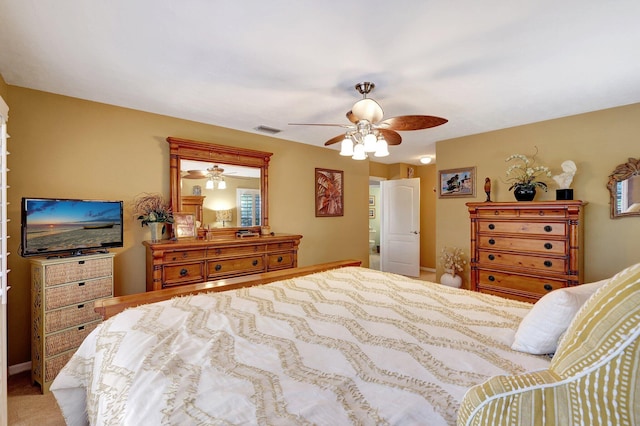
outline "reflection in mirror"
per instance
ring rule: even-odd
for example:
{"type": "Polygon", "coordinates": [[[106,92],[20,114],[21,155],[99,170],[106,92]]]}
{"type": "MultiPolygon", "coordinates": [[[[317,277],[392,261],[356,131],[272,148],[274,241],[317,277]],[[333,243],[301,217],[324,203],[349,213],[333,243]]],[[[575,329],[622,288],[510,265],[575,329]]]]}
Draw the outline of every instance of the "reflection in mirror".
{"type": "Polygon", "coordinates": [[[196,220],[201,222],[201,227],[209,229],[225,227],[248,227],[261,225],[260,204],[260,168],[188,160],[180,160],[181,180],[182,210],[190,210],[196,213],[196,220]],[[188,204],[199,205],[202,212],[197,212],[197,207],[184,207],[188,204]]]}
{"type": "Polygon", "coordinates": [[[618,165],[609,178],[607,186],[610,192],[611,214],[611,218],[616,218],[630,216],[640,216],[640,159],[629,158],[627,162],[618,165]]]}

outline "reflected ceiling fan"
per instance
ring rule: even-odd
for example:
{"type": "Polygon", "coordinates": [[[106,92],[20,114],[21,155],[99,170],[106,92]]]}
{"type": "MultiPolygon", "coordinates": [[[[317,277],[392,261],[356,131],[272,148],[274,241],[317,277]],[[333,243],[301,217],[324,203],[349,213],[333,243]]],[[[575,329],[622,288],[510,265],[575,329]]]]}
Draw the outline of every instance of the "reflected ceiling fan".
{"type": "Polygon", "coordinates": [[[189,179],[207,179],[205,187],[207,189],[226,189],[226,183],[223,176],[224,170],[217,165],[213,165],[215,166],[208,168],[205,170],[189,170],[185,172],[182,176],[182,178],[189,179]]]}
{"type": "Polygon", "coordinates": [[[348,129],[345,134],[339,135],[325,142],[325,147],[342,141],[340,155],[349,156],[358,160],[364,160],[368,153],[372,153],[377,157],[389,156],[388,145],[398,145],[403,141],[398,131],[421,130],[438,126],[445,124],[448,120],[440,117],[424,115],[412,115],[398,116],[383,120],[383,110],[377,102],[367,96],[375,87],[375,83],[369,82],[355,84],[355,89],[364,97],[354,104],[351,110],[346,113],[347,118],[352,124],[289,123],[293,125],[328,126],[341,127],[348,129]]]}

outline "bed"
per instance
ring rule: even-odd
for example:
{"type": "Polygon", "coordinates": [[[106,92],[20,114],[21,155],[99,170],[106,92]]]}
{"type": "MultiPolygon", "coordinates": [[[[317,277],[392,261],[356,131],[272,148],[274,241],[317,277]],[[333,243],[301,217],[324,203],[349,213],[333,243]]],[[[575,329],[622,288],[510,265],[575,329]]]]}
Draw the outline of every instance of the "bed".
{"type": "MultiPolygon", "coordinates": [[[[120,310],[90,334],[50,387],[68,424],[106,424],[129,425],[152,424],[303,424],[340,425],[344,424],[455,425],[463,403],[467,419],[477,413],[476,399],[463,402],[464,396],[496,377],[517,377],[550,368],[551,358],[511,349],[520,323],[533,308],[530,304],[430,283],[338,262],[328,265],[246,280],[238,279],[237,289],[215,292],[202,286],[189,289],[186,295],[130,308],[141,300],[124,297],[101,309],[107,317],[120,310]]],[[[164,299],[174,294],[149,295],[150,300],[164,299]]]]}

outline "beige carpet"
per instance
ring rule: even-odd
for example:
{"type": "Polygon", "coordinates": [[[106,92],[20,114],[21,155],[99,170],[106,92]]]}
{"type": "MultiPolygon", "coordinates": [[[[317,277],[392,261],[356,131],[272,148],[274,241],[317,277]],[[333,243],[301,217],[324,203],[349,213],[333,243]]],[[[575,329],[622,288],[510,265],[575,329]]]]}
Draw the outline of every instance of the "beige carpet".
{"type": "Polygon", "coordinates": [[[8,425],[15,425],[28,426],[35,425],[45,425],[49,426],[66,425],[53,395],[49,393],[45,395],[41,394],[39,386],[31,384],[30,371],[18,374],[9,376],[8,381],[8,425]]]}

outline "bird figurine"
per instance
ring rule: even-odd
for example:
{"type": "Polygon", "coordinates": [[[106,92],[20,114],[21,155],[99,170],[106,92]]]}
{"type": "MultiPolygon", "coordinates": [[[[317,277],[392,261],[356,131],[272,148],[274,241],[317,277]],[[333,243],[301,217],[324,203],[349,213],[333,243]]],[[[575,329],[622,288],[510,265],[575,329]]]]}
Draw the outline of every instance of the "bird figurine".
{"type": "Polygon", "coordinates": [[[484,186],[484,190],[487,196],[485,202],[492,202],[491,198],[490,200],[491,186],[491,181],[489,177],[486,177],[485,180],[484,186]]]}

